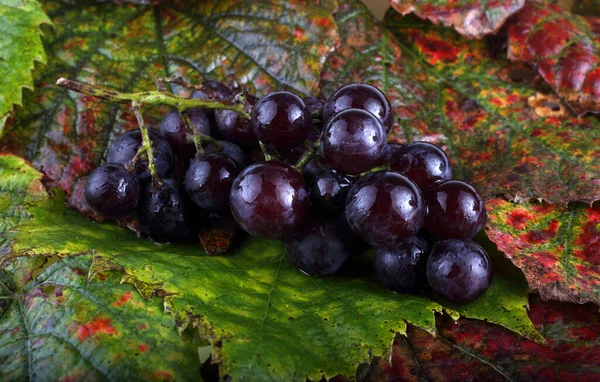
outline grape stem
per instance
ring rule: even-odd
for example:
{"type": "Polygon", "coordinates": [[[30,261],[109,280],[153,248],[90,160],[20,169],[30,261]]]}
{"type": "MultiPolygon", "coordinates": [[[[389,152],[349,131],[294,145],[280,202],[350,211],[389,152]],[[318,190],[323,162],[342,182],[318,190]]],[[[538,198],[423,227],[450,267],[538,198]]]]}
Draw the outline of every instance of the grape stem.
{"type": "Polygon", "coordinates": [[[196,108],[230,110],[236,112],[246,119],[250,119],[250,114],[247,112],[243,103],[224,100],[217,100],[213,99],[207,100],[181,98],[169,92],[155,91],[150,91],[134,93],[123,93],[106,89],[100,87],[71,80],[64,78],[58,78],[56,85],[67,89],[110,102],[128,104],[136,103],[146,105],[169,105],[176,108],[180,111],[196,108]]]}
{"type": "Polygon", "coordinates": [[[298,169],[302,171],[311,159],[315,156],[315,152],[312,150],[305,150],[304,152],[298,161],[295,166],[298,169]]]}
{"type": "Polygon", "coordinates": [[[144,152],[148,159],[148,168],[150,173],[153,180],[157,186],[161,186],[162,182],[158,175],[156,170],[153,151],[151,147],[151,141],[149,137],[148,128],[143,119],[141,109],[141,105],[136,101],[132,101],[132,110],[136,118],[139,125],[142,137],[142,144],[139,150],[136,154],[134,158],[139,158],[144,152]]]}
{"type": "Polygon", "coordinates": [[[191,136],[191,140],[194,144],[197,151],[200,154],[204,152],[203,144],[209,143],[215,146],[220,151],[223,147],[222,143],[208,135],[202,134],[198,130],[194,128],[192,121],[190,119],[188,114],[184,112],[180,112],[180,116],[181,116],[184,122],[185,126],[187,130],[191,136]]]}
{"type": "Polygon", "coordinates": [[[262,141],[259,141],[259,143],[260,147],[265,159],[265,161],[270,161],[274,159],[274,158],[269,152],[267,148],[262,141]]]}

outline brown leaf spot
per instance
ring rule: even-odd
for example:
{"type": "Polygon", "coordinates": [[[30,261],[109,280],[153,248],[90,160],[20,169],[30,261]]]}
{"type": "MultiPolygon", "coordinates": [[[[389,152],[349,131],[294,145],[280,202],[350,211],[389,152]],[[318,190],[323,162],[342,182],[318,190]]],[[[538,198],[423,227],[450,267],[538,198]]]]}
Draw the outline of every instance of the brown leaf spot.
{"type": "Polygon", "coordinates": [[[559,98],[553,95],[549,95],[540,93],[536,93],[528,98],[528,105],[535,110],[534,111],[538,116],[543,117],[563,117],[568,116],[568,112],[561,102],[559,98]]]}

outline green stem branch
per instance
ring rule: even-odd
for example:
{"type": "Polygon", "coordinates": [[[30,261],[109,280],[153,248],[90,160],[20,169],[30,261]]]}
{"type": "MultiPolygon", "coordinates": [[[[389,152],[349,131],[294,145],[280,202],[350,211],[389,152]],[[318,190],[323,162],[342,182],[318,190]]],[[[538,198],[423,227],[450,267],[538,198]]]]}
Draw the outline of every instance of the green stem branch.
{"type": "Polygon", "coordinates": [[[231,110],[240,114],[243,118],[250,119],[250,115],[245,109],[242,103],[223,100],[210,100],[188,99],[179,97],[169,92],[151,91],[135,93],[123,93],[63,78],[57,80],[56,85],[67,89],[115,103],[131,104],[135,103],[147,105],[169,105],[176,108],[180,111],[196,108],[231,110]]]}
{"type": "Polygon", "coordinates": [[[132,110],[136,118],[139,125],[142,137],[142,144],[136,156],[139,158],[143,149],[148,159],[148,168],[152,178],[155,183],[160,184],[161,182],[156,170],[153,151],[152,148],[152,143],[149,136],[148,129],[143,119],[141,111],[141,107],[139,103],[133,100],[132,105],[132,110]]]}

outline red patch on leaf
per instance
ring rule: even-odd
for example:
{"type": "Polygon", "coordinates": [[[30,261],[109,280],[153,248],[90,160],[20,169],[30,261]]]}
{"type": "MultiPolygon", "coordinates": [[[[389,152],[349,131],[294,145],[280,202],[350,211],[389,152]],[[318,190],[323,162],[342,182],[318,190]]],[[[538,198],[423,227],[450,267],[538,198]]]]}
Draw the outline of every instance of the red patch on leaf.
{"type": "Polygon", "coordinates": [[[162,370],[164,371],[158,371],[154,373],[154,376],[159,379],[169,380],[173,380],[173,376],[171,372],[162,370]]]}
{"type": "Polygon", "coordinates": [[[518,209],[511,212],[508,217],[507,223],[513,227],[519,230],[523,230],[526,228],[526,224],[534,219],[534,216],[525,209],[518,209]]]}
{"type": "Polygon", "coordinates": [[[83,325],[78,328],[76,334],[79,341],[81,342],[100,333],[111,335],[116,335],[117,333],[116,329],[112,325],[112,320],[109,318],[98,318],[83,325]]]}
{"type": "Polygon", "coordinates": [[[132,294],[129,290],[128,292],[124,293],[117,301],[113,303],[113,306],[120,307],[121,307],[130,300],[131,300],[132,296],[132,294]]]}
{"type": "Polygon", "coordinates": [[[439,37],[432,34],[430,34],[416,41],[417,46],[421,51],[421,52],[427,56],[426,58],[430,64],[434,65],[440,62],[447,63],[454,63],[457,61],[460,54],[460,50],[454,46],[443,40],[439,39],[439,37]]]}
{"type": "Polygon", "coordinates": [[[589,221],[582,227],[582,232],[576,242],[576,244],[581,245],[583,249],[575,251],[575,256],[594,265],[599,266],[600,264],[600,214],[596,211],[590,209],[588,216],[591,221],[589,221]]]}
{"type": "Polygon", "coordinates": [[[560,223],[556,220],[552,220],[549,224],[548,228],[546,230],[542,230],[532,231],[527,233],[522,236],[522,239],[527,242],[534,244],[539,244],[543,243],[556,236],[557,230],[560,223]]]}
{"type": "Polygon", "coordinates": [[[149,346],[145,343],[143,343],[138,346],[138,351],[141,353],[143,353],[149,350],[150,349],[149,346]]]}

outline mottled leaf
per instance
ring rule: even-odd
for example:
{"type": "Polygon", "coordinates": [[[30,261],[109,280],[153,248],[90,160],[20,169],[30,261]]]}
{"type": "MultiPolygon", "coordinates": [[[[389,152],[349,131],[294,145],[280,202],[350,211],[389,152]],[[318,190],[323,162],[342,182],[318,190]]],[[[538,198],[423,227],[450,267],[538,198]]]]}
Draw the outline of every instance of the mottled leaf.
{"type": "Polygon", "coordinates": [[[548,90],[542,82],[537,81],[535,73],[495,56],[494,47],[483,41],[468,41],[451,31],[405,21],[396,17],[387,21],[388,27],[394,30],[403,47],[403,67],[408,76],[418,80],[424,90],[423,101],[415,113],[415,118],[401,121],[402,132],[396,132],[399,139],[426,140],[442,145],[453,164],[455,177],[471,182],[486,200],[501,194],[518,201],[539,197],[558,205],[577,200],[590,203],[600,198],[600,121],[596,118],[574,118],[557,103],[549,100],[535,102],[535,98],[548,90]]]}
{"type": "Polygon", "coordinates": [[[519,205],[497,199],[487,203],[489,219],[487,234],[510,259],[524,272],[531,289],[538,291],[543,299],[555,299],[572,302],[583,303],[591,301],[600,304],[600,207],[572,206],[568,208],[531,202],[519,205]]]}
{"type": "MultiPolygon", "coordinates": [[[[278,0],[225,2],[224,1],[184,1],[151,2],[152,5],[115,4],[111,2],[97,2],[45,1],[44,6],[57,29],[47,45],[47,51],[53,52],[48,66],[36,83],[37,92],[27,95],[23,109],[9,126],[10,132],[4,143],[13,151],[32,161],[47,176],[50,186],[58,185],[70,195],[70,204],[83,211],[87,208],[82,196],[84,177],[105,158],[108,144],[125,129],[135,126],[135,117],[120,105],[104,103],[90,97],[72,93],[54,85],[59,76],[125,91],[144,91],[154,89],[153,76],[181,75],[189,82],[198,84],[207,79],[224,81],[229,84],[254,88],[258,95],[282,87],[304,94],[309,93],[317,83],[325,59],[338,43],[338,36],[332,14],[336,3],[329,1],[317,3],[291,2],[278,0]]],[[[152,125],[166,113],[164,109],[154,109],[145,116],[152,125]]],[[[174,91],[186,96],[182,89],[175,87],[174,91]]]]}
{"type": "Polygon", "coordinates": [[[0,0],[0,34],[3,38],[0,42],[0,138],[7,118],[14,104],[21,105],[23,88],[33,89],[33,83],[32,72],[35,62],[46,62],[46,57],[41,39],[41,25],[50,24],[50,21],[36,0],[0,0]]]}
{"type": "Polygon", "coordinates": [[[391,380],[414,381],[427,380],[442,381],[465,380],[506,381],[561,380],[572,381],[597,381],[600,377],[600,372],[597,367],[600,360],[600,317],[597,306],[590,304],[578,306],[555,302],[541,302],[536,298],[532,300],[530,318],[548,341],[545,345],[537,344],[497,326],[480,321],[462,320],[456,323],[446,318],[437,321],[438,336],[434,337],[422,330],[409,326],[407,338],[397,337],[393,345],[391,362],[382,360],[371,366],[364,381],[391,380]]]}
{"type": "Polygon", "coordinates": [[[380,356],[387,354],[394,333],[404,333],[408,322],[431,332],[434,326],[434,313],[445,309],[458,319],[459,315],[483,319],[500,324],[538,341],[542,340],[527,318],[526,310],[528,289],[521,275],[513,268],[498,267],[492,287],[480,300],[463,306],[442,305],[425,297],[393,294],[373,280],[368,257],[359,256],[345,272],[330,278],[310,278],[286,260],[282,243],[248,239],[236,250],[226,256],[205,256],[198,245],[157,245],[113,224],[99,224],[86,220],[76,212],[65,209],[63,200],[59,197],[28,208],[34,217],[19,228],[10,256],[52,254],[65,257],[94,251],[95,259],[94,272],[117,267],[126,271],[128,281],[145,290],[144,295],[158,294],[166,297],[167,306],[183,328],[190,323],[200,326],[200,335],[214,343],[213,359],[221,363],[221,373],[236,378],[290,380],[317,379],[321,376],[353,375],[358,364],[369,360],[369,354],[380,356]]]}
{"type": "Polygon", "coordinates": [[[0,247],[8,240],[10,236],[8,231],[17,225],[30,218],[24,207],[25,204],[47,196],[45,189],[40,180],[43,175],[34,169],[21,158],[12,155],[0,153],[0,247]]]}
{"type": "Polygon", "coordinates": [[[590,19],[570,13],[556,5],[531,0],[515,17],[508,25],[508,59],[528,62],[535,66],[542,77],[568,104],[579,116],[589,112],[600,113],[600,32],[600,19],[590,19]]]}
{"type": "Polygon", "coordinates": [[[481,38],[488,34],[493,34],[498,32],[508,18],[519,11],[525,5],[525,0],[493,0],[489,1],[473,0],[462,1],[440,0],[392,0],[390,5],[403,16],[414,12],[418,17],[429,20],[435,24],[441,24],[454,27],[460,34],[469,38],[481,38]]]}
{"type": "MultiPolygon", "coordinates": [[[[196,340],[178,335],[174,319],[164,314],[162,303],[157,299],[145,302],[130,286],[121,283],[118,273],[103,273],[95,275],[88,281],[87,272],[91,262],[91,256],[79,256],[54,263],[27,284],[19,293],[10,273],[0,269],[0,307],[2,311],[0,318],[0,380],[107,380],[111,379],[144,380],[201,380],[196,340]]],[[[18,268],[19,259],[8,265],[8,269],[18,268]]]]}

